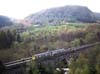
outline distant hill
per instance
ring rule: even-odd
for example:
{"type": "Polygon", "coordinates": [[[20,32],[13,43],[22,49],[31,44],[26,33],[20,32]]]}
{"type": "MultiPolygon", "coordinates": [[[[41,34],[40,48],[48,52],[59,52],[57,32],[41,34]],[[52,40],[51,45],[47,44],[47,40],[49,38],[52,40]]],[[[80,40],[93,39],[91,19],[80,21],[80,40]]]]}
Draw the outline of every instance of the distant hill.
{"type": "Polygon", "coordinates": [[[67,6],[61,7],[53,8],[38,12],[39,13],[32,14],[25,18],[25,20],[29,20],[32,24],[40,24],[38,25],[48,24],[52,25],[57,24],[61,24],[69,22],[90,22],[88,23],[96,22],[96,19],[94,13],[86,7],[82,6],[73,5],[71,6],[67,6]]]}
{"type": "Polygon", "coordinates": [[[97,21],[100,21],[100,13],[94,13],[95,16],[97,21]]]}
{"type": "Polygon", "coordinates": [[[9,18],[5,16],[0,15],[0,27],[8,26],[13,25],[13,23],[10,18],[9,18]]]}

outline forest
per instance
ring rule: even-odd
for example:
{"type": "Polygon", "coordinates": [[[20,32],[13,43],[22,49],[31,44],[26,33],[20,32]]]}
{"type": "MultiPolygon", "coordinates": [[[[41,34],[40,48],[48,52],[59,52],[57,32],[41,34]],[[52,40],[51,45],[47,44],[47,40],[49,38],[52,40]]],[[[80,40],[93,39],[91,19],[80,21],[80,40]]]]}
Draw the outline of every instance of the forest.
{"type": "MultiPolygon", "coordinates": [[[[14,28],[12,26],[12,29],[8,28],[4,28],[0,30],[0,60],[4,63],[11,61],[18,60],[22,58],[30,57],[34,55],[35,54],[41,53],[43,52],[55,50],[64,48],[65,49],[67,50],[68,48],[81,46],[87,44],[95,43],[100,41],[100,25],[97,23],[68,23],[70,24],[58,25],[49,26],[51,25],[37,26],[32,25],[31,27],[27,27],[27,28],[22,26],[14,28]]],[[[80,54],[79,57],[76,58],[72,58],[70,62],[72,63],[68,64],[64,58],[62,62],[60,62],[58,61],[55,66],[55,67],[44,65],[46,64],[37,63],[37,62],[33,60],[29,63],[28,62],[28,67],[26,68],[27,74],[62,74],[66,71],[64,71],[60,68],[70,68],[69,72],[67,73],[72,74],[98,74],[100,73],[99,64],[99,45],[93,48],[90,48],[90,51],[85,53],[80,54]],[[57,71],[56,68],[59,68],[60,70],[61,71],[57,71]],[[94,59],[95,57],[95,61],[94,59]]]]}
{"type": "Polygon", "coordinates": [[[63,25],[47,26],[43,26],[37,27],[33,26],[23,29],[23,25],[20,29],[15,29],[9,30],[9,28],[5,30],[6,29],[1,30],[0,33],[0,60],[4,60],[2,61],[6,62],[19,59],[24,57],[28,57],[33,55],[37,53],[45,52],[45,51],[58,49],[63,48],[67,49],[67,48],[79,46],[86,44],[97,42],[99,39],[100,41],[100,30],[99,32],[100,27],[99,24],[90,24],[86,23],[88,24],[76,23],[72,23],[63,25]],[[18,30],[22,29],[26,31],[21,32],[16,30],[18,30]],[[5,55],[2,55],[3,54],[5,55]]]}

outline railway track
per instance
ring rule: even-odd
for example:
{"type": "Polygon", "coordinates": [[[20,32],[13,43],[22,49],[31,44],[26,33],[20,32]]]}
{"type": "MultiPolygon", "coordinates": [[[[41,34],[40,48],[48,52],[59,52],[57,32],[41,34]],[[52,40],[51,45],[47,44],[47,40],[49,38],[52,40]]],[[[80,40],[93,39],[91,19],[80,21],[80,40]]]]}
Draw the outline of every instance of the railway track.
{"type": "MultiPolygon", "coordinates": [[[[23,58],[19,60],[13,61],[6,63],[4,63],[5,67],[9,67],[21,64],[29,62],[32,60],[32,57],[26,57],[28,58],[23,58]]],[[[64,52],[78,51],[81,50],[85,48],[88,48],[94,46],[98,44],[100,44],[100,42],[97,42],[95,43],[83,45],[79,47],[74,47],[66,49],[64,50],[63,48],[64,52]],[[73,49],[75,50],[70,50],[73,49]]],[[[37,55],[41,56],[45,54],[47,55],[47,54],[52,52],[53,53],[57,53],[55,54],[59,53],[63,53],[58,51],[61,51],[63,49],[59,50],[61,49],[56,49],[58,50],[43,52],[45,53],[35,54],[35,57],[37,55]]]]}

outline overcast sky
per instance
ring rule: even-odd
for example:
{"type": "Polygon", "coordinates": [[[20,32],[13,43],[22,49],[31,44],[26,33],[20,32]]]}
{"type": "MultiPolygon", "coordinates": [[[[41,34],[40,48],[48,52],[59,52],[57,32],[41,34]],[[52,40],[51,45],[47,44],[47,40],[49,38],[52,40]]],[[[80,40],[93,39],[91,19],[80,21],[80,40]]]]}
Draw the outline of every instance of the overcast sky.
{"type": "Polygon", "coordinates": [[[3,15],[19,19],[21,19],[27,16],[32,13],[35,13],[41,10],[50,8],[55,7],[63,6],[68,5],[79,5],[86,6],[90,9],[95,12],[100,12],[100,0],[0,0],[0,15],[3,15]]]}

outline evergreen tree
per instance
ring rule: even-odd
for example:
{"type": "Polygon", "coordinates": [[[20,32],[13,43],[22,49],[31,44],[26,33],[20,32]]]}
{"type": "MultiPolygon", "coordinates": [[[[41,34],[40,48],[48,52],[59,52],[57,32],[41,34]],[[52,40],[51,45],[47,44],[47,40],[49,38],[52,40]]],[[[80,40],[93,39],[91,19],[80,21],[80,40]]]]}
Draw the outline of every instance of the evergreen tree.
{"type": "Polygon", "coordinates": [[[19,42],[21,42],[21,39],[20,34],[17,34],[16,40],[19,42]]]}

